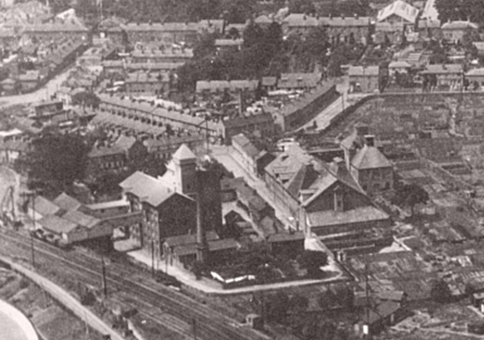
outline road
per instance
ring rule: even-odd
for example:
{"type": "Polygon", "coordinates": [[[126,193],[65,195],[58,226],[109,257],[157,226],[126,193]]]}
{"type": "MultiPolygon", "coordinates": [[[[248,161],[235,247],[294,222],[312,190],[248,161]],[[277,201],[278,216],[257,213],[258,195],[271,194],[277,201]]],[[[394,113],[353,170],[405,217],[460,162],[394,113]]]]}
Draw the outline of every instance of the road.
{"type": "Polygon", "coordinates": [[[42,100],[46,100],[57,91],[61,84],[67,79],[70,72],[71,68],[68,68],[53,78],[46,84],[41,88],[34,92],[20,95],[0,97],[0,109],[7,106],[19,104],[28,104],[42,100]]]}
{"type": "Polygon", "coordinates": [[[339,93],[343,93],[336,100],[323,110],[313,119],[298,130],[309,129],[313,129],[316,122],[316,131],[323,131],[328,128],[333,120],[341,114],[344,110],[352,105],[356,102],[371,94],[349,94],[345,89],[339,93]]]}

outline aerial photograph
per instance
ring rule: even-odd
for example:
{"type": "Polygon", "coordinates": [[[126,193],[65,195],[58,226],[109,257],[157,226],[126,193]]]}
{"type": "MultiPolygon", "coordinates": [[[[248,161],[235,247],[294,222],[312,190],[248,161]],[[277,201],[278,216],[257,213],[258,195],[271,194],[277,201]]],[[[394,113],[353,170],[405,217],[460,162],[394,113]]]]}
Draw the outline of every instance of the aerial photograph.
{"type": "Polygon", "coordinates": [[[484,0],[0,0],[0,340],[484,340],[484,0]]]}

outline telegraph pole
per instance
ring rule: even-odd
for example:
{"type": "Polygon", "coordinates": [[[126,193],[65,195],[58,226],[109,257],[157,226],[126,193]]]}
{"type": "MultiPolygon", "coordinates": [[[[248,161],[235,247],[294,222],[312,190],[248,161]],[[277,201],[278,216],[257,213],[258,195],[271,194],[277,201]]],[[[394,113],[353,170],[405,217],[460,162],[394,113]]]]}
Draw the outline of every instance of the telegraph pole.
{"type": "MultiPolygon", "coordinates": [[[[33,220],[34,232],[36,229],[36,222],[35,209],[35,205],[36,191],[34,191],[32,196],[31,194],[30,197],[33,197],[32,202],[33,216],[33,220]]],[[[31,246],[31,252],[32,264],[34,268],[36,267],[35,258],[34,246],[34,242],[32,233],[30,234],[31,246]]]]}
{"type": "Polygon", "coordinates": [[[106,271],[104,259],[104,255],[101,255],[102,273],[102,278],[103,290],[105,298],[108,296],[107,284],[106,275],[106,271]]]}

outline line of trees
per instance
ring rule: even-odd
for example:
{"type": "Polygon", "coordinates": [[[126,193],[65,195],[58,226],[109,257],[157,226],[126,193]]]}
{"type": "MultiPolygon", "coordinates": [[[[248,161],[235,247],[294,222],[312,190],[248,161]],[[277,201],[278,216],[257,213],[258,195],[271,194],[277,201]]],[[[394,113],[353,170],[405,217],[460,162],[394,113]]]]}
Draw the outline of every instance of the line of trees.
{"type": "Polygon", "coordinates": [[[435,6],[439,13],[439,20],[443,22],[459,20],[469,20],[476,23],[480,24],[484,23],[484,1],[480,0],[436,0],[435,6]]]}

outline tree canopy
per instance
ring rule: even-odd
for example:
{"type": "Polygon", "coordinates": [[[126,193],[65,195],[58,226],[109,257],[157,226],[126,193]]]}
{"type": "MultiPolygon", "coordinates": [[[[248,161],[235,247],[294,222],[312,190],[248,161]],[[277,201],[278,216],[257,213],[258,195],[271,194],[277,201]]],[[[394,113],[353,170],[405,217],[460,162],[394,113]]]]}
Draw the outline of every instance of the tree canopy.
{"type": "Polygon", "coordinates": [[[31,179],[37,183],[43,183],[47,192],[52,192],[54,193],[67,190],[76,180],[81,180],[84,178],[86,161],[89,148],[87,144],[81,136],[72,134],[46,134],[32,141],[32,151],[29,152],[24,161],[24,165],[31,179]]]}
{"type": "Polygon", "coordinates": [[[317,251],[306,250],[298,257],[297,261],[301,267],[307,270],[309,276],[318,277],[322,272],[320,268],[328,264],[327,254],[323,252],[317,251]]]}
{"type": "Polygon", "coordinates": [[[435,0],[435,6],[439,14],[439,20],[443,22],[459,20],[469,20],[476,23],[484,23],[484,2],[481,0],[435,0]]]}
{"type": "Polygon", "coordinates": [[[450,289],[448,285],[445,281],[441,280],[437,280],[432,283],[432,285],[430,293],[432,299],[436,302],[443,303],[447,303],[451,301],[452,297],[450,289]]]}
{"type": "Polygon", "coordinates": [[[73,95],[72,98],[72,105],[87,106],[95,108],[99,107],[100,101],[99,97],[95,94],[91,92],[83,91],[85,92],[80,92],[73,95]]]}
{"type": "Polygon", "coordinates": [[[415,184],[400,184],[395,187],[396,191],[396,194],[393,200],[393,203],[399,206],[406,206],[410,207],[413,215],[414,211],[414,207],[418,204],[425,204],[429,200],[429,196],[427,192],[421,187],[415,184]]]}

